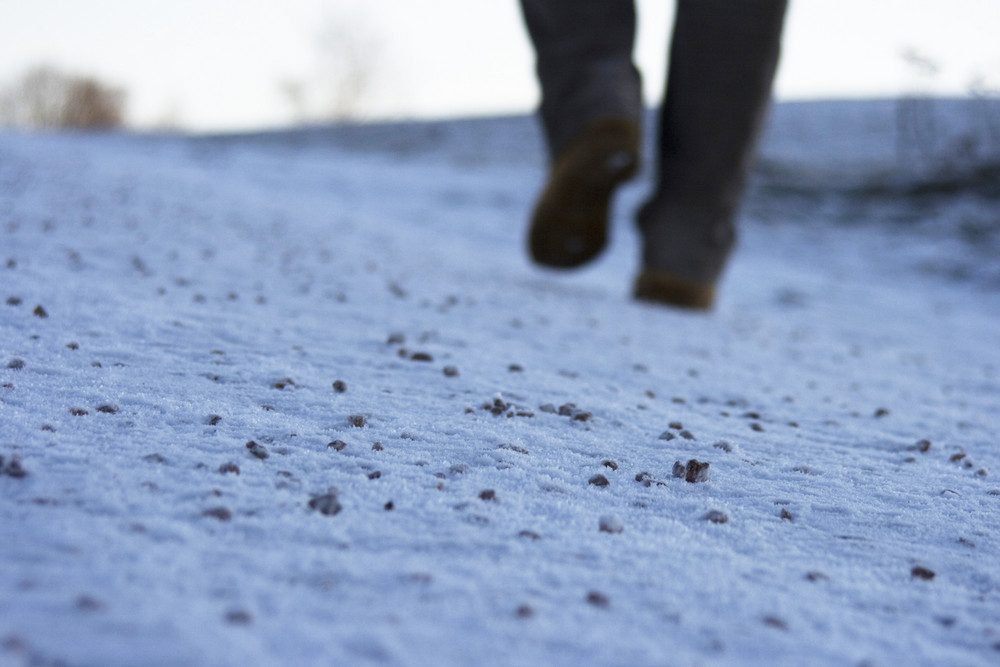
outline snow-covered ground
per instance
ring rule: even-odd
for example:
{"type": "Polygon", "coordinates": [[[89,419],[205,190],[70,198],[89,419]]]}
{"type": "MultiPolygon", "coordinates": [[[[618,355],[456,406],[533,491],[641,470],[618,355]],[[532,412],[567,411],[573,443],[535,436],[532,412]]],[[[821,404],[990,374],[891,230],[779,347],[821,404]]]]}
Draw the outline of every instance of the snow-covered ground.
{"type": "Polygon", "coordinates": [[[645,176],[618,197],[613,246],[593,267],[569,275],[535,269],[524,256],[522,233],[545,169],[535,125],[526,118],[301,131],[236,137],[0,136],[0,665],[701,665],[1000,665],[1000,198],[996,168],[997,106],[918,101],[785,105],[777,108],[744,216],[741,243],[714,314],[698,315],[634,303],[628,298],[638,247],[630,216],[649,187],[645,176]],[[689,482],[672,472],[692,460],[710,463],[708,481],[689,482]]]}

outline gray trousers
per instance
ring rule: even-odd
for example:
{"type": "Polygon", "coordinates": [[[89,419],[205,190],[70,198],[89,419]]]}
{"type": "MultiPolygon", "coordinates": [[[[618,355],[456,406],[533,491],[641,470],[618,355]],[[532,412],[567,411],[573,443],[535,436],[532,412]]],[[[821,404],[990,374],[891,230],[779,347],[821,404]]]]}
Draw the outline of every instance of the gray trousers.
{"type": "MultiPolygon", "coordinates": [[[[643,262],[647,268],[663,268],[695,281],[713,283],[718,278],[735,238],[734,221],[766,114],[778,58],[787,0],[677,0],[665,96],[660,110],[655,192],[637,216],[644,239],[643,262]]],[[[537,72],[542,91],[541,118],[550,153],[555,157],[590,121],[609,116],[632,118],[642,124],[641,76],[631,60],[636,22],[633,0],[521,0],[525,21],[537,54],[537,72]]]]}

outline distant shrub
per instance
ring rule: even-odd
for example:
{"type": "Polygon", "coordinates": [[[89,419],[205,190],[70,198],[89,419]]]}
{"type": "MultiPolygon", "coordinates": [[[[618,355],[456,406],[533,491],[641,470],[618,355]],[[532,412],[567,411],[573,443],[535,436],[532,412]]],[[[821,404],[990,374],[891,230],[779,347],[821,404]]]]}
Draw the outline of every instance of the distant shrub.
{"type": "Polygon", "coordinates": [[[108,85],[92,77],[66,73],[49,66],[39,66],[29,70],[15,82],[0,91],[0,125],[33,129],[73,128],[78,129],[104,129],[121,127],[123,123],[126,94],[123,89],[108,85]]]}

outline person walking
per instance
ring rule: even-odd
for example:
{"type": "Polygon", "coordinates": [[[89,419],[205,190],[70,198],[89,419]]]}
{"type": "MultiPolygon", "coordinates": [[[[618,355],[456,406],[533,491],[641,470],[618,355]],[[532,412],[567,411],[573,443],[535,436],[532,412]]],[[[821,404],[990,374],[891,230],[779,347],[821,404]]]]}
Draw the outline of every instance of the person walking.
{"type": "MultiPolygon", "coordinates": [[[[642,241],[642,265],[633,289],[636,299],[705,311],[713,306],[717,285],[736,239],[735,220],[767,111],[778,60],[787,0],[677,0],[665,94],[659,114],[655,190],[636,215],[642,241]]],[[[528,235],[529,254],[539,265],[564,269],[579,267],[598,256],[607,243],[610,208],[615,189],[634,175],[639,168],[642,118],[641,74],[632,61],[636,16],[633,0],[521,0],[522,13],[537,56],[536,69],[542,93],[540,115],[551,163],[548,180],[535,207],[528,235]]]]}

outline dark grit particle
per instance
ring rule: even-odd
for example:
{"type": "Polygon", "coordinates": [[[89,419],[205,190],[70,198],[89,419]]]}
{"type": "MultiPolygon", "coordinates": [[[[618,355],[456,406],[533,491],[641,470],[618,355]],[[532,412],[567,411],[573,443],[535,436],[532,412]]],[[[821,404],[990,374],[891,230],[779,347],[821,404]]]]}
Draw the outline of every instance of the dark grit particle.
{"type": "Polygon", "coordinates": [[[609,486],[609,481],[604,475],[600,474],[596,474],[588,480],[589,484],[600,487],[605,487],[609,486]]]}
{"type": "Polygon", "coordinates": [[[598,526],[600,531],[611,534],[621,534],[624,530],[624,525],[621,519],[616,515],[604,515],[599,517],[598,526]]]}
{"type": "Polygon", "coordinates": [[[323,515],[330,516],[336,515],[341,511],[342,507],[335,492],[329,491],[328,493],[313,496],[308,503],[309,508],[318,512],[323,515]]]}
{"type": "Polygon", "coordinates": [[[377,470],[370,472],[367,476],[369,480],[373,480],[381,478],[382,474],[380,470],[377,470]]]}
{"type": "Polygon", "coordinates": [[[432,355],[426,352],[416,352],[411,354],[409,358],[411,361],[428,362],[433,362],[434,360],[432,355]]]}
{"type": "Polygon", "coordinates": [[[240,470],[238,465],[234,462],[230,461],[223,464],[219,466],[218,472],[222,474],[228,474],[230,473],[238,475],[240,474],[240,470]]]}
{"type": "Polygon", "coordinates": [[[327,447],[339,452],[345,449],[347,445],[344,441],[338,439],[328,443],[327,447]]]}
{"type": "Polygon", "coordinates": [[[728,522],[729,518],[725,513],[717,510],[711,510],[702,517],[705,520],[717,524],[724,524],[728,522]]]}
{"type": "Polygon", "coordinates": [[[927,568],[920,566],[916,566],[911,569],[911,577],[929,581],[934,579],[936,575],[935,572],[927,568]]]}
{"type": "Polygon", "coordinates": [[[247,442],[245,446],[254,457],[263,460],[269,458],[269,452],[265,447],[251,440],[247,442]]]}
{"type": "Polygon", "coordinates": [[[491,489],[485,489],[478,494],[479,498],[484,501],[496,501],[496,495],[495,490],[491,489]]]}
{"type": "Polygon", "coordinates": [[[44,307],[38,304],[33,311],[33,313],[35,316],[43,319],[48,317],[48,314],[44,307]]]}
{"type": "Polygon", "coordinates": [[[357,414],[355,415],[351,415],[347,418],[350,425],[354,427],[360,428],[366,426],[367,422],[367,417],[364,415],[357,414]]]}
{"type": "Polygon", "coordinates": [[[253,618],[251,614],[244,610],[230,610],[225,615],[225,621],[230,624],[235,625],[249,625],[253,622],[253,618]]]}
{"type": "Polygon", "coordinates": [[[220,521],[229,521],[232,517],[231,511],[225,507],[220,506],[207,509],[201,514],[207,517],[214,518],[220,521]]]}
{"type": "Polygon", "coordinates": [[[766,616],[763,620],[764,624],[769,627],[780,630],[787,630],[788,628],[787,623],[782,619],[778,617],[774,616],[766,616]]]}
{"type": "Polygon", "coordinates": [[[24,368],[26,364],[24,360],[19,358],[15,358],[10,360],[7,364],[7,369],[16,370],[20,370],[24,368]]]}
{"type": "Polygon", "coordinates": [[[459,370],[456,366],[448,365],[442,369],[443,374],[447,377],[459,377],[459,370]]]}
{"type": "Polygon", "coordinates": [[[614,471],[618,471],[618,465],[615,461],[611,460],[604,460],[602,463],[603,466],[608,468],[614,471]]]}
{"type": "Polygon", "coordinates": [[[608,596],[596,590],[591,590],[586,597],[586,602],[591,605],[600,608],[606,608],[610,606],[610,600],[608,596]]]}
{"type": "Polygon", "coordinates": [[[205,421],[206,425],[214,426],[218,424],[222,421],[222,417],[218,415],[212,415],[208,416],[205,421]]]}
{"type": "Polygon", "coordinates": [[[0,473],[9,477],[19,479],[26,477],[28,473],[24,468],[19,457],[14,456],[3,466],[3,460],[0,456],[0,473]]]}
{"type": "Polygon", "coordinates": [[[506,412],[510,406],[501,397],[497,397],[492,400],[494,401],[484,403],[481,407],[482,409],[490,411],[494,416],[498,416],[506,412]]]}
{"type": "Polygon", "coordinates": [[[119,408],[117,406],[110,404],[102,404],[96,408],[97,411],[102,413],[109,414],[116,414],[119,412],[119,408]]]}
{"type": "Polygon", "coordinates": [[[332,383],[333,390],[337,393],[345,393],[347,390],[347,384],[341,380],[337,380],[332,383]]]}
{"type": "Polygon", "coordinates": [[[106,608],[106,604],[103,602],[89,595],[84,594],[79,596],[75,601],[75,605],[78,610],[90,612],[100,611],[106,608]]]}
{"type": "Polygon", "coordinates": [[[785,521],[793,521],[794,517],[791,512],[789,512],[786,508],[782,508],[780,514],[781,519],[785,521]]]}
{"type": "Polygon", "coordinates": [[[701,462],[696,459],[690,459],[686,465],[677,460],[673,467],[673,475],[679,478],[683,478],[688,482],[692,483],[707,482],[710,477],[710,462],[701,462]]]}
{"type": "Polygon", "coordinates": [[[534,608],[527,604],[523,604],[518,606],[515,612],[516,617],[520,619],[528,619],[532,618],[535,614],[534,608]]]}

